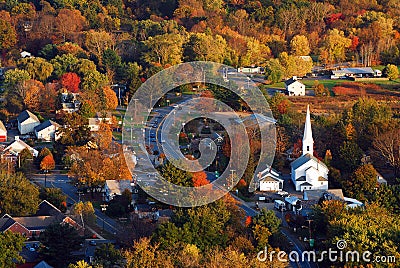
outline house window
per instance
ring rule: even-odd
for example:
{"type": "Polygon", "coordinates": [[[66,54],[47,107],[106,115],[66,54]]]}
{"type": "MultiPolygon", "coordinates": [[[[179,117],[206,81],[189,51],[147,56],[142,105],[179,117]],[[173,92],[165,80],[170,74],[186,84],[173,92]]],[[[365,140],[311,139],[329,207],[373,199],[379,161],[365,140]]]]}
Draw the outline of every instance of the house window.
{"type": "Polygon", "coordinates": [[[321,185],[323,185],[323,182],[321,182],[321,185]]]}

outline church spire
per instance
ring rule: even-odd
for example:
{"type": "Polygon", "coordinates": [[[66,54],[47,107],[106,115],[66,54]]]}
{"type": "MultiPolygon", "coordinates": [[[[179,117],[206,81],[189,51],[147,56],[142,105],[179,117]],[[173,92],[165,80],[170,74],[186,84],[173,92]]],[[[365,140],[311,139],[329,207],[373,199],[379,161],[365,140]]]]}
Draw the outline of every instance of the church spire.
{"type": "Polygon", "coordinates": [[[310,114],[309,105],[307,105],[307,111],[305,125],[303,138],[302,143],[303,155],[308,154],[313,155],[313,148],[314,140],[313,142],[311,123],[310,114]]]}

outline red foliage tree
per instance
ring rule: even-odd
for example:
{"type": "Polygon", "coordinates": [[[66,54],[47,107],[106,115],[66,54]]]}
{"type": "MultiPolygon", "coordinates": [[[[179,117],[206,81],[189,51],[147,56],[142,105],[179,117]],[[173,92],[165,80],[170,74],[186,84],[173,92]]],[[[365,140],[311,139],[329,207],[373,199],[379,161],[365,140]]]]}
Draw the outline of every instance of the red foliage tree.
{"type": "Polygon", "coordinates": [[[62,86],[66,88],[69,91],[73,93],[77,93],[79,91],[80,77],[75,73],[71,73],[71,72],[69,73],[65,73],[61,78],[61,82],[62,86]]]}

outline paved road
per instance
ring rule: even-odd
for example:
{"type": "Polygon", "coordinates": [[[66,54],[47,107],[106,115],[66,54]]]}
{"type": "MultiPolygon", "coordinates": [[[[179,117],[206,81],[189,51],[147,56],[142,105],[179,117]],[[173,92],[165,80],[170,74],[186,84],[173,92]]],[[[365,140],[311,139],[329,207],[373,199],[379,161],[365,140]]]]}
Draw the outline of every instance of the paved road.
{"type": "MultiPolygon", "coordinates": [[[[298,254],[300,256],[300,260],[301,260],[302,252],[306,250],[304,247],[296,237],[292,233],[288,231],[288,229],[284,227],[285,228],[281,228],[281,233],[286,236],[289,241],[293,243],[293,250],[295,250],[298,254]]],[[[256,216],[259,212],[250,207],[250,205],[248,204],[243,200],[239,198],[235,195],[231,193],[231,196],[235,199],[240,203],[239,206],[240,207],[244,210],[247,216],[251,216],[252,217],[256,216]]],[[[292,262],[291,260],[290,264],[292,267],[307,268],[317,268],[318,266],[317,264],[308,262],[309,261],[292,262]]],[[[281,213],[280,213],[276,211],[276,215],[282,220],[282,223],[284,223],[284,218],[281,213]]]]}
{"type": "MultiPolygon", "coordinates": [[[[47,180],[46,187],[60,188],[63,192],[63,193],[67,195],[67,203],[75,203],[80,200],[80,196],[78,196],[76,187],[72,186],[70,182],[70,178],[65,174],[60,174],[55,171],[53,172],[55,173],[47,175],[47,180]]],[[[104,229],[108,232],[113,234],[118,232],[121,228],[117,222],[109,217],[102,213],[99,209],[95,208],[95,214],[97,218],[96,223],[101,229],[103,226],[103,220],[104,222],[104,229]]],[[[45,182],[45,178],[43,174],[37,174],[33,175],[33,181],[34,181],[44,187],[45,182]]]]}

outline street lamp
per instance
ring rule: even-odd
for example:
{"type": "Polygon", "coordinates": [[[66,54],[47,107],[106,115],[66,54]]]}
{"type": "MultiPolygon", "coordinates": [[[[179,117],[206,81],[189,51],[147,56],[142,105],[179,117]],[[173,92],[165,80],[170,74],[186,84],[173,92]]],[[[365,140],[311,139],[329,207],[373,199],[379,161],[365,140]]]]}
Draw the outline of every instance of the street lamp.
{"type": "MultiPolygon", "coordinates": [[[[104,215],[106,211],[108,206],[107,204],[103,204],[99,206],[101,206],[101,210],[103,211],[104,215]]],[[[103,230],[104,232],[105,217],[103,217],[103,230]]]]}

